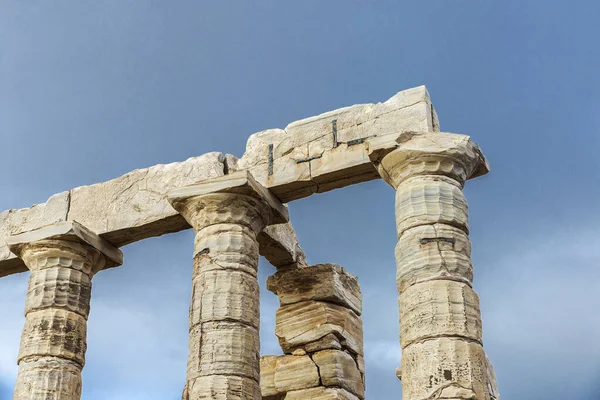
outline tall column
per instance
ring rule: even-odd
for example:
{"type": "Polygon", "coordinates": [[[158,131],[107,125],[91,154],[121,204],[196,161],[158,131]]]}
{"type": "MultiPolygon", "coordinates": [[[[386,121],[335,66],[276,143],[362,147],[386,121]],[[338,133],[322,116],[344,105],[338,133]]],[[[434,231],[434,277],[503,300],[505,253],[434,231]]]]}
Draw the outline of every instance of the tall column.
{"type": "Polygon", "coordinates": [[[249,173],[243,171],[222,177],[205,181],[170,193],[169,199],[174,208],[186,219],[196,232],[194,251],[193,285],[190,311],[189,352],[186,384],[183,395],[183,399],[261,400],[259,381],[259,288],[257,277],[259,251],[257,234],[269,224],[287,222],[287,210],[270,192],[255,181],[249,173]]]}
{"type": "Polygon", "coordinates": [[[468,136],[444,133],[405,134],[378,138],[370,142],[370,156],[384,180],[396,190],[395,210],[398,239],[396,250],[398,300],[400,312],[400,340],[402,351],[401,377],[403,388],[403,400],[452,399],[489,400],[490,396],[487,386],[486,358],[482,345],[482,328],[478,297],[472,288],[473,270],[470,258],[471,247],[468,235],[467,203],[462,191],[465,180],[488,173],[488,166],[479,148],[468,136]]]}
{"type": "Polygon", "coordinates": [[[76,222],[65,222],[10,237],[8,243],[11,251],[22,259],[31,271],[25,309],[25,322],[18,359],[19,368],[13,400],[80,400],[82,387],[81,372],[85,362],[87,320],[90,308],[91,277],[101,269],[122,265],[122,252],[76,222]]]}

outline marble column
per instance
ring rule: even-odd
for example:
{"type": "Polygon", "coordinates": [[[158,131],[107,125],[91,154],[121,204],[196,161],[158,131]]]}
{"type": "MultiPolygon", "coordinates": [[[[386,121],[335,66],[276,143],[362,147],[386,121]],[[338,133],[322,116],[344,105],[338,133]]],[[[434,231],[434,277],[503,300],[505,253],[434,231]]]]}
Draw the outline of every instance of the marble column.
{"type": "Polygon", "coordinates": [[[491,398],[488,390],[486,357],[482,345],[482,328],[478,297],[472,288],[473,270],[470,258],[471,246],[468,236],[469,231],[467,204],[462,189],[466,180],[487,173],[488,166],[478,146],[465,135],[442,133],[406,133],[374,139],[370,144],[370,156],[384,180],[396,190],[395,208],[398,243],[396,247],[397,279],[400,315],[400,342],[402,349],[402,367],[397,372],[402,381],[403,400],[448,399],[465,399],[487,400],[491,398]]]}
{"type": "Polygon", "coordinates": [[[75,222],[68,221],[9,237],[8,242],[11,251],[22,259],[31,272],[26,301],[24,326],[18,359],[19,368],[13,400],[80,400],[82,387],[81,371],[85,363],[87,320],[90,309],[91,277],[100,270],[122,264],[122,253],[105,240],[75,222]]]}
{"type": "Polygon", "coordinates": [[[260,400],[261,396],[259,382],[259,287],[257,277],[259,251],[257,236],[267,225],[286,222],[288,218],[287,209],[266,189],[256,182],[248,172],[242,171],[179,189],[169,194],[170,202],[195,230],[193,284],[190,311],[189,352],[186,385],[183,392],[183,399],[260,400]]]}

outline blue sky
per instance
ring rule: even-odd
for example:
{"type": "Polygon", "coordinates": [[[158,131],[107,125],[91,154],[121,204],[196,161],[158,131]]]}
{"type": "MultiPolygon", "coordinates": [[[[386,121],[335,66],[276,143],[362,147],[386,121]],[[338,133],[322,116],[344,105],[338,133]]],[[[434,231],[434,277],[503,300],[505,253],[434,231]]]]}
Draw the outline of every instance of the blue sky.
{"type": "MultiPolygon", "coordinates": [[[[503,400],[565,399],[592,400],[600,399],[600,320],[597,309],[600,299],[600,166],[600,58],[597,2],[526,1],[522,2],[462,1],[397,2],[317,1],[75,1],[0,1],[0,178],[3,186],[0,209],[19,208],[43,201],[56,192],[117,177],[131,170],[220,150],[242,156],[247,135],[350,104],[384,101],[398,91],[423,84],[428,87],[444,131],[471,134],[491,162],[491,174],[467,183],[476,289],[481,296],[485,349],[495,365],[503,400]]],[[[188,231],[126,246],[124,267],[99,273],[94,279],[83,400],[178,399],[184,382],[193,234],[188,231]]],[[[291,217],[310,262],[336,262],[358,276],[363,290],[368,399],[374,400],[399,399],[400,383],[393,373],[400,360],[395,282],[393,190],[378,180],[291,203],[291,217]]],[[[0,399],[9,399],[16,374],[16,357],[22,324],[27,273],[0,279],[0,399]]],[[[273,332],[276,296],[262,290],[262,353],[273,354],[279,350],[273,332]]],[[[260,266],[261,283],[275,270],[263,260],[260,266]]]]}

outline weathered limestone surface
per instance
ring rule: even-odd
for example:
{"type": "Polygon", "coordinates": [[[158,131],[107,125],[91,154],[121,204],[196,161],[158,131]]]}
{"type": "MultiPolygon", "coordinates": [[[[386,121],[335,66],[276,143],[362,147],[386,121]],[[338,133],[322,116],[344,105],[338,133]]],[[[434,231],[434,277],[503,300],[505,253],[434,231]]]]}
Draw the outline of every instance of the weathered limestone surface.
{"type": "Polygon", "coordinates": [[[381,135],[411,131],[439,131],[439,125],[426,88],[422,86],[403,91],[383,103],[356,105],[336,110],[291,123],[284,129],[271,129],[251,135],[248,141],[245,153],[238,163],[239,168],[249,169],[258,180],[284,202],[287,202],[318,193],[353,184],[379,178],[368,157],[367,148],[363,143],[365,139],[381,135]]]}
{"type": "MultiPolygon", "coordinates": [[[[268,188],[284,203],[318,193],[373,179],[379,179],[379,175],[369,158],[369,147],[364,141],[375,137],[414,131],[439,131],[439,123],[425,86],[402,91],[383,103],[357,105],[343,108],[291,123],[284,129],[270,129],[250,136],[245,153],[240,161],[233,155],[212,152],[180,162],[136,170],[110,181],[77,188],[53,196],[45,203],[25,209],[4,211],[0,216],[0,277],[27,270],[22,262],[7,250],[5,242],[7,236],[66,220],[77,220],[118,247],[147,238],[187,229],[190,225],[167,203],[166,194],[176,188],[246,169],[250,170],[259,183],[268,188]],[[269,148],[271,144],[273,163],[269,162],[269,148]]],[[[262,254],[276,267],[296,263],[298,254],[303,262],[294,235],[290,235],[287,228],[278,229],[270,227],[258,236],[262,254]]]]}
{"type": "Polygon", "coordinates": [[[433,280],[414,285],[402,292],[399,298],[400,312],[400,330],[401,346],[404,348],[415,341],[442,336],[458,336],[481,343],[482,339],[482,330],[480,317],[479,298],[469,285],[448,280],[433,280]]]}
{"type": "Polygon", "coordinates": [[[317,341],[332,333],[341,343],[355,354],[363,355],[362,342],[362,323],[359,316],[350,309],[331,303],[312,301],[306,301],[280,307],[276,313],[276,335],[283,350],[286,354],[290,354],[296,349],[317,341]]]}
{"type": "Polygon", "coordinates": [[[489,387],[486,358],[482,345],[481,322],[478,297],[471,288],[473,275],[470,254],[467,203],[461,190],[466,180],[486,173],[489,168],[479,148],[468,136],[445,133],[418,133],[414,132],[375,138],[368,144],[371,158],[384,180],[396,190],[395,210],[398,239],[396,250],[402,356],[402,368],[396,371],[403,382],[403,400],[447,399],[460,400],[488,400],[492,398],[489,387]]]}
{"type": "MultiPolygon", "coordinates": [[[[143,239],[190,228],[189,224],[172,208],[166,198],[168,191],[203,180],[223,176],[225,165],[234,163],[235,157],[218,153],[209,153],[181,162],[147,168],[133,171],[118,178],[106,182],[80,187],[52,196],[46,203],[35,205],[31,208],[6,211],[0,214],[0,277],[28,270],[22,261],[9,251],[6,241],[8,236],[68,220],[74,220],[84,225],[118,247],[143,239]]],[[[261,246],[261,254],[276,266],[291,264],[304,257],[293,230],[289,224],[269,226],[258,235],[261,246]]],[[[233,167],[226,172],[234,172],[233,167]]]]}
{"type": "Polygon", "coordinates": [[[87,320],[89,312],[91,292],[91,279],[94,274],[104,268],[116,266],[122,264],[122,253],[108,242],[77,223],[64,222],[9,237],[8,242],[11,251],[20,257],[31,271],[25,311],[25,321],[18,358],[19,370],[13,400],[50,399],[77,400],[81,395],[81,371],[85,363],[87,320]]]}
{"type": "Polygon", "coordinates": [[[316,365],[309,356],[287,356],[261,356],[260,371],[262,397],[275,397],[294,390],[319,386],[320,382],[319,372],[316,365]]]}
{"type": "Polygon", "coordinates": [[[362,399],[364,399],[364,385],[363,378],[353,357],[349,354],[343,351],[337,350],[326,350],[315,353],[311,358],[318,366],[322,384],[327,387],[340,387],[352,393],[362,399]]]}
{"type": "Polygon", "coordinates": [[[193,285],[190,313],[189,355],[186,383],[182,398],[191,400],[204,399],[260,399],[259,372],[259,290],[257,276],[259,249],[257,235],[269,224],[286,222],[288,218],[287,209],[267,190],[256,182],[247,171],[239,171],[228,175],[208,180],[170,192],[169,200],[173,206],[195,230],[193,285]]]}
{"type": "Polygon", "coordinates": [[[359,316],[362,305],[362,297],[357,279],[337,264],[319,264],[309,267],[283,268],[268,279],[268,289],[278,295],[281,306],[276,315],[276,331],[283,351],[290,355],[261,357],[261,387],[263,400],[304,399],[364,399],[364,360],[362,356],[362,322],[359,316]]]}
{"type": "Polygon", "coordinates": [[[334,303],[350,308],[359,316],[362,311],[362,300],[357,277],[349,274],[340,266],[333,264],[320,264],[302,269],[291,269],[278,272],[267,279],[267,288],[278,296],[281,306],[309,300],[315,300],[334,303]]]}

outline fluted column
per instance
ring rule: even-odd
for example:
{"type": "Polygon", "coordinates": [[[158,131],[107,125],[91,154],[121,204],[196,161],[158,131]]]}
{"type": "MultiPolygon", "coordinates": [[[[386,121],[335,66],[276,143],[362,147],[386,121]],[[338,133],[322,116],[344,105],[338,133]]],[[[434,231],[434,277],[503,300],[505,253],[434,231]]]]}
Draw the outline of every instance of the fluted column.
{"type": "Polygon", "coordinates": [[[259,381],[259,287],[257,277],[259,252],[257,234],[269,224],[286,222],[288,210],[273,196],[245,171],[206,181],[172,192],[169,197],[171,203],[195,230],[193,285],[190,312],[189,351],[186,386],[182,397],[187,400],[208,399],[221,399],[226,400],[243,399],[261,400],[259,381]]]}
{"type": "Polygon", "coordinates": [[[398,300],[400,312],[400,341],[402,349],[402,367],[398,372],[403,384],[403,400],[450,399],[490,400],[490,395],[487,388],[486,358],[482,345],[482,328],[478,297],[472,288],[473,270],[470,258],[471,246],[468,236],[469,231],[467,205],[462,189],[466,179],[487,173],[488,167],[480,149],[467,136],[444,133],[407,133],[398,136],[378,138],[370,143],[370,156],[382,176],[396,191],[395,207],[398,242],[396,249],[398,300]]]}
{"type": "Polygon", "coordinates": [[[81,372],[85,362],[87,321],[90,309],[91,279],[94,274],[104,268],[116,266],[122,264],[122,253],[107,242],[75,222],[66,222],[13,236],[8,241],[11,251],[20,257],[31,271],[25,309],[25,321],[18,359],[19,368],[13,400],[80,400],[82,387],[81,372]]]}

